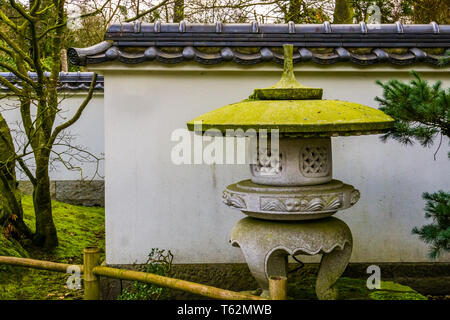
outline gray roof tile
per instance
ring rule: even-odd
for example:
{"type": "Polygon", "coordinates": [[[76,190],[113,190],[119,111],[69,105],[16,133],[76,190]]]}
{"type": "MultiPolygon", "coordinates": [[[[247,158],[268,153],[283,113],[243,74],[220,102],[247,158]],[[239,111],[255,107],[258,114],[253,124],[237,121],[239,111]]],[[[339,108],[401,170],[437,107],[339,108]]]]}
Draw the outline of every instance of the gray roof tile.
{"type": "Polygon", "coordinates": [[[294,45],[296,52],[295,63],[310,61],[320,64],[329,64],[349,61],[362,66],[385,62],[400,65],[413,64],[418,62],[438,65],[441,58],[450,47],[450,25],[425,24],[405,25],[400,23],[376,25],[366,23],[334,25],[329,23],[319,24],[260,24],[256,23],[238,24],[226,24],[220,23],[210,24],[168,23],[139,23],[115,24],[110,27],[105,36],[105,41],[88,48],[68,48],[69,59],[72,64],[79,65],[95,64],[110,61],[118,61],[129,64],[134,64],[149,61],[158,61],[164,63],[177,63],[191,60],[203,64],[217,64],[232,60],[239,64],[254,64],[264,62],[283,63],[282,57],[276,51],[284,44],[289,43],[294,45]],[[258,49],[254,52],[243,52],[240,48],[251,48],[258,49]],[[326,53],[321,53],[316,50],[323,48],[331,49],[326,53]],[[357,51],[362,48],[370,49],[365,54],[357,51]],[[401,53],[393,52],[392,49],[404,49],[401,53]],[[206,53],[204,48],[216,49],[206,53]],[[439,50],[438,54],[432,51],[439,50]]]}
{"type": "MultiPolygon", "coordinates": [[[[88,90],[93,76],[93,72],[61,72],[59,75],[59,81],[58,90],[79,91],[88,90]]],[[[21,80],[12,73],[8,72],[0,72],[0,76],[5,78],[16,86],[16,87],[21,88],[21,80]]],[[[99,75],[97,78],[97,82],[94,88],[95,90],[104,91],[104,77],[99,75]]],[[[0,91],[5,92],[10,90],[5,86],[0,83],[0,91]]],[[[28,72],[31,79],[37,78],[36,73],[28,72]]],[[[48,77],[51,74],[46,71],[44,75],[48,77]]]]}

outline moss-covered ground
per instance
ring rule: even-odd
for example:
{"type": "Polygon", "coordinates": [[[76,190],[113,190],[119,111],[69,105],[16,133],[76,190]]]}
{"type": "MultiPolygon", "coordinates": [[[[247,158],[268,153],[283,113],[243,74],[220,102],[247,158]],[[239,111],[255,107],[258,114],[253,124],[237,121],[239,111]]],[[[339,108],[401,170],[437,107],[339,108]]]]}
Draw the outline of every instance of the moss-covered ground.
{"type": "MultiPolygon", "coordinates": [[[[366,285],[366,279],[358,279],[342,277],[338,280],[336,284],[339,290],[338,300],[427,300],[427,298],[409,287],[389,281],[381,281],[380,289],[369,290],[366,285]]],[[[309,300],[316,300],[317,298],[315,294],[315,277],[309,277],[299,281],[288,283],[288,296],[290,299],[309,300]]]]}
{"type": "MultiPolygon", "coordinates": [[[[82,264],[82,250],[88,246],[97,246],[104,252],[105,245],[104,238],[104,208],[87,207],[75,206],[54,201],[52,205],[54,218],[58,233],[59,245],[53,252],[47,253],[25,244],[21,244],[5,237],[0,228],[0,255],[22,257],[74,264],[82,264]]],[[[35,300],[82,299],[83,290],[72,290],[67,288],[66,284],[69,274],[0,265],[0,300],[20,299],[35,300]]],[[[366,279],[343,278],[338,279],[337,285],[339,289],[339,299],[348,300],[358,299],[371,300],[426,300],[426,298],[408,287],[391,282],[381,282],[381,290],[369,290],[366,286],[366,279]]],[[[288,295],[290,299],[317,299],[315,295],[315,275],[306,269],[300,277],[288,282],[288,295]]],[[[34,216],[31,196],[23,196],[22,200],[24,211],[24,220],[30,228],[34,229],[34,216]]]]}
{"type": "MultiPolygon", "coordinates": [[[[98,246],[104,254],[104,208],[75,206],[54,201],[52,203],[54,221],[58,232],[59,246],[52,252],[43,252],[26,244],[22,245],[15,241],[6,238],[0,229],[0,255],[23,257],[73,264],[82,264],[83,256],[83,248],[89,246],[98,246]]],[[[81,299],[83,290],[72,290],[67,288],[66,284],[69,274],[38,270],[28,268],[5,266],[0,265],[0,300],[11,299],[24,299],[28,300],[47,299],[81,299]]],[[[32,200],[30,196],[23,195],[22,200],[24,211],[24,220],[30,228],[34,230],[34,217],[32,200]]]]}

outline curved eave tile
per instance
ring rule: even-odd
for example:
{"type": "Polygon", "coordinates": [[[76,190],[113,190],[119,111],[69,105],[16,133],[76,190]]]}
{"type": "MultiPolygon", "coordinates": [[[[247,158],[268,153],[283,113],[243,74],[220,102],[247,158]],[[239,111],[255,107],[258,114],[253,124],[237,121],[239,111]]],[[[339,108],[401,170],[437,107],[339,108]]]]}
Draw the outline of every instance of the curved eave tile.
{"type": "Polygon", "coordinates": [[[84,48],[69,48],[67,52],[68,57],[70,62],[75,65],[81,65],[79,66],[85,65],[91,63],[99,63],[97,62],[92,62],[102,58],[99,56],[104,56],[104,54],[112,45],[112,41],[104,41],[90,47],[84,48]],[[86,60],[90,59],[90,61],[86,60]]]}
{"type": "MultiPolygon", "coordinates": [[[[61,72],[59,75],[59,81],[57,89],[63,91],[85,91],[89,90],[92,79],[93,73],[91,72],[61,72]]],[[[0,72],[0,75],[14,85],[17,89],[22,89],[21,80],[16,77],[13,73],[7,72],[0,72]]],[[[94,90],[99,91],[104,91],[104,81],[103,76],[98,76],[96,85],[94,86],[94,90]]],[[[0,85],[0,92],[10,92],[9,88],[1,84],[0,85]]],[[[37,78],[36,73],[29,72],[29,76],[32,80],[37,78]]],[[[48,77],[51,74],[45,71],[44,75],[48,77]]]]}
{"type": "MultiPolygon", "coordinates": [[[[65,83],[58,86],[57,89],[61,91],[85,91],[89,90],[90,86],[90,84],[83,84],[85,83],[79,84],[75,84],[65,83]]],[[[104,87],[103,83],[100,84],[100,83],[94,86],[94,90],[99,91],[103,91],[104,87]]],[[[0,91],[3,92],[8,92],[10,91],[8,87],[1,85],[0,86],[0,91]]],[[[17,89],[21,90],[22,86],[20,84],[16,83],[14,84],[13,84],[17,89]]]]}
{"type": "MultiPolygon", "coordinates": [[[[222,49],[220,53],[204,53],[193,47],[184,47],[183,51],[176,53],[167,53],[154,46],[146,48],[144,52],[140,53],[131,53],[124,51],[117,47],[110,47],[104,52],[89,56],[81,56],[73,58],[76,49],[72,47],[72,54],[70,58],[70,62],[75,65],[79,65],[96,64],[109,61],[118,61],[127,64],[136,64],[148,61],[157,61],[167,64],[174,64],[186,61],[193,61],[207,65],[212,65],[230,61],[243,65],[251,65],[266,62],[270,62],[283,63],[283,59],[280,55],[268,48],[262,48],[259,53],[248,54],[242,53],[232,48],[226,47],[222,49]]],[[[428,54],[421,49],[411,48],[403,54],[389,53],[385,50],[381,48],[374,49],[368,54],[359,54],[353,53],[345,48],[340,47],[334,49],[332,53],[316,53],[306,48],[299,48],[294,55],[294,63],[311,61],[318,64],[327,65],[343,62],[351,62],[358,65],[367,66],[379,63],[389,63],[402,66],[417,63],[427,63],[433,65],[439,65],[444,55],[436,55],[428,54]]]]}

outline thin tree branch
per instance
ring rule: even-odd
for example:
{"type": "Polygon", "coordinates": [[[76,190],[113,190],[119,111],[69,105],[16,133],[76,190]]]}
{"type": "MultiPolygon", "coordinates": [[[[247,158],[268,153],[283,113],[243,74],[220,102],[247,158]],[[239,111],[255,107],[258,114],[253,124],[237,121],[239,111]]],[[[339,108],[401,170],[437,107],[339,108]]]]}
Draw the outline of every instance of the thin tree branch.
{"type": "Polygon", "coordinates": [[[131,22],[136,20],[152,12],[165,5],[170,1],[168,0],[164,0],[157,5],[151,8],[150,9],[140,13],[135,16],[136,17],[130,18],[125,20],[125,22],[131,22]]]}
{"type": "Polygon", "coordinates": [[[34,0],[33,6],[31,7],[30,12],[31,15],[35,15],[37,10],[39,9],[41,2],[41,0],[34,0]]]}
{"type": "Polygon", "coordinates": [[[22,58],[31,66],[35,65],[34,64],[33,60],[20,48],[20,46],[10,39],[12,38],[8,36],[1,30],[0,31],[0,38],[8,44],[14,51],[14,52],[22,58]]]}
{"type": "Polygon", "coordinates": [[[22,91],[16,87],[10,82],[5,78],[1,76],[0,77],[0,82],[4,84],[10,90],[14,92],[17,96],[21,96],[22,95],[22,91]]]}
{"type": "Polygon", "coordinates": [[[47,147],[50,148],[53,144],[56,138],[61,131],[67,128],[77,121],[81,116],[82,113],[88,104],[92,97],[97,78],[97,74],[95,73],[94,73],[90,86],[88,93],[75,114],[71,119],[55,128],[48,142],[47,147]]]}
{"type": "Polygon", "coordinates": [[[29,169],[24,162],[22,157],[17,155],[14,149],[10,144],[3,134],[2,135],[0,130],[0,137],[9,148],[12,153],[13,155],[14,153],[15,160],[17,160],[19,164],[26,174],[30,180],[30,182],[34,185],[36,185],[37,182],[33,175],[29,169]]]}
{"type": "Polygon", "coordinates": [[[0,61],[0,67],[2,67],[8,70],[12,73],[18,78],[32,86],[34,87],[37,85],[27,76],[26,76],[16,69],[11,65],[0,61]]]}
{"type": "Polygon", "coordinates": [[[7,24],[8,26],[16,32],[19,32],[19,26],[10,19],[3,11],[4,10],[0,10],[0,20],[7,24]]]}
{"type": "Polygon", "coordinates": [[[435,161],[436,159],[436,155],[440,148],[441,147],[443,135],[441,131],[440,136],[440,141],[438,147],[435,152],[433,156],[434,158],[435,161]]]}
{"type": "Polygon", "coordinates": [[[26,11],[22,6],[21,4],[17,4],[15,0],[9,0],[10,3],[13,8],[23,17],[31,23],[35,23],[33,22],[37,19],[28,13],[26,11]]]}
{"type": "Polygon", "coordinates": [[[42,10],[34,13],[36,14],[34,15],[41,15],[45,13],[50,9],[54,7],[56,5],[53,3],[51,4],[42,10]]]}

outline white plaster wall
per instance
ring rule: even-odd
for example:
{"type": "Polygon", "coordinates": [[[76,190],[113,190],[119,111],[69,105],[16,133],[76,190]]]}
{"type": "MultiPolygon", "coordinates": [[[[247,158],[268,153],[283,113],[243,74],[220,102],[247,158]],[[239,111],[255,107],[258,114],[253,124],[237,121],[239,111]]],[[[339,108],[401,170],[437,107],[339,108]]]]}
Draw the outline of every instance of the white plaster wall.
{"type": "MultiPolygon", "coordinates": [[[[103,97],[103,93],[96,92],[86,108],[83,112],[81,118],[74,124],[65,131],[74,137],[73,146],[80,146],[99,157],[103,157],[104,149],[104,117],[103,110],[104,104],[103,97]]],[[[68,170],[60,163],[55,164],[55,168],[51,168],[50,175],[51,180],[79,180],[82,174],[84,178],[92,179],[96,171],[96,163],[91,163],[72,161],[73,164],[82,168],[82,173],[78,170],[68,170]]],[[[61,101],[60,105],[61,111],[57,116],[55,126],[71,118],[85,98],[87,91],[81,91],[79,92],[61,92],[59,98],[61,101]]],[[[11,98],[0,99],[0,111],[8,123],[11,129],[17,128],[17,122],[21,123],[20,118],[20,111],[16,108],[17,104],[15,100],[11,98]]],[[[94,178],[97,180],[104,176],[104,161],[101,161],[98,171],[99,175],[94,178]]],[[[26,175],[17,170],[19,180],[27,180],[26,175]]]]}
{"type": "MultiPolygon", "coordinates": [[[[203,67],[192,64],[170,67],[157,65],[131,66],[109,64],[92,68],[103,73],[105,77],[106,228],[106,244],[107,264],[123,264],[143,261],[151,248],[155,247],[173,250],[176,263],[224,263],[244,261],[240,249],[229,246],[228,238],[233,225],[244,216],[241,212],[229,208],[221,203],[221,192],[226,185],[249,177],[249,169],[244,165],[173,165],[170,156],[172,147],[177,143],[170,141],[172,130],[185,127],[187,121],[216,108],[248,97],[254,87],[266,87],[277,82],[281,74],[279,66],[246,67],[203,67]]],[[[361,199],[356,206],[336,215],[350,225],[354,238],[353,262],[413,262],[428,261],[426,246],[411,233],[411,228],[424,224],[422,191],[450,190],[450,162],[447,158],[448,141],[444,140],[436,161],[432,160],[435,148],[425,149],[419,146],[405,147],[394,141],[381,143],[378,136],[333,137],[333,155],[334,177],[357,187],[361,192],[361,199]]],[[[374,83],[375,79],[386,80],[390,78],[409,80],[408,70],[383,67],[376,69],[360,69],[353,67],[327,67],[308,66],[297,69],[297,78],[303,85],[324,87],[324,99],[340,99],[375,106],[374,98],[382,90],[374,83]]],[[[444,79],[448,87],[449,74],[419,67],[430,81],[444,79]]],[[[447,254],[437,261],[450,261],[447,254]]]]}

